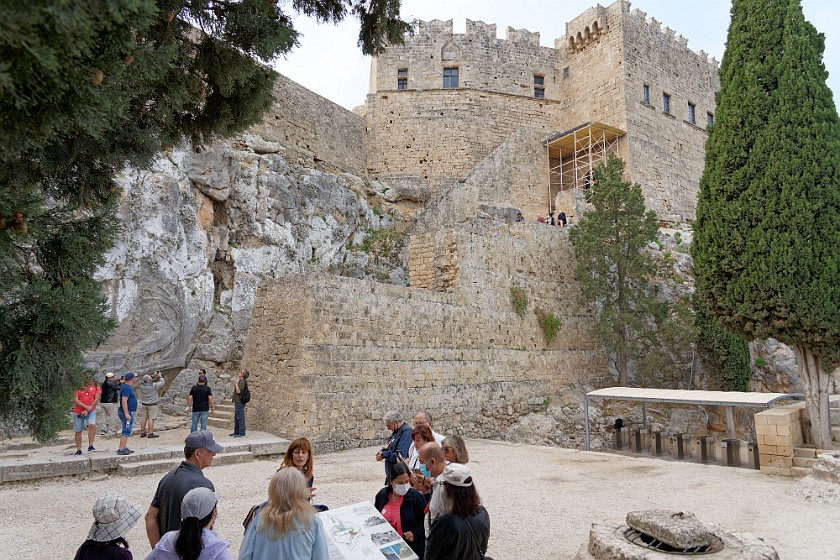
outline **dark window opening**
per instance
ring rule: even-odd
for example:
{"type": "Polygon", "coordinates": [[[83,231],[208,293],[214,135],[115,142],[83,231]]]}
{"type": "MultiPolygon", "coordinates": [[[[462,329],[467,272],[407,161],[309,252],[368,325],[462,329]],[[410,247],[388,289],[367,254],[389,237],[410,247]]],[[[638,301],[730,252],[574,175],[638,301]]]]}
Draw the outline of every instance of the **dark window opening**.
{"type": "Polygon", "coordinates": [[[671,97],[668,93],[663,93],[663,98],[662,96],[663,104],[663,112],[666,113],[670,114],[670,105],[671,97]]]}
{"type": "Polygon", "coordinates": [[[563,78],[565,79],[570,77],[570,67],[565,67],[563,70],[563,78]]]}
{"type": "Polygon", "coordinates": [[[649,85],[645,84],[643,86],[643,100],[642,100],[645,105],[650,105],[650,90],[649,85]]]}
{"type": "Polygon", "coordinates": [[[688,102],[688,122],[692,124],[696,124],[696,106],[692,103],[688,102]]]}
{"type": "Polygon", "coordinates": [[[707,123],[708,127],[712,127],[714,123],[714,115],[711,113],[707,113],[707,123]]]}
{"type": "Polygon", "coordinates": [[[459,69],[456,67],[452,67],[450,68],[444,68],[443,75],[443,89],[454,89],[459,87],[459,69]]]}
{"type": "Polygon", "coordinates": [[[397,69],[397,90],[406,90],[408,87],[408,69],[397,69]]]}

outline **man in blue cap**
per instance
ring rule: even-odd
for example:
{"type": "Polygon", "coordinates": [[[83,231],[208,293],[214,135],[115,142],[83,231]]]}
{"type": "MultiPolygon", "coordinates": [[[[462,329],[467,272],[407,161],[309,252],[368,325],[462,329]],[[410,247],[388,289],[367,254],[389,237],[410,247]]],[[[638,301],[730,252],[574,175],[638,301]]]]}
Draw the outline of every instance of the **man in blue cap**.
{"type": "Polygon", "coordinates": [[[202,470],[210,466],[215,455],[223,451],[223,447],[216,442],[212,432],[205,430],[189,433],[186,439],[184,450],[185,460],[163,477],[160,481],[150,506],[145,516],[146,531],[152,549],[166,532],[180,530],[181,516],[181,506],[184,496],[192,489],[202,487],[215,491],[213,483],[203,475],[202,470]]]}
{"type": "Polygon", "coordinates": [[[118,416],[122,424],[122,431],[120,437],[119,449],[117,451],[117,455],[128,455],[134,452],[128,448],[127,444],[132,432],[134,420],[138,405],[138,401],[133,388],[135,373],[129,372],[124,375],[123,382],[120,388],[120,395],[118,412],[118,416]]]}

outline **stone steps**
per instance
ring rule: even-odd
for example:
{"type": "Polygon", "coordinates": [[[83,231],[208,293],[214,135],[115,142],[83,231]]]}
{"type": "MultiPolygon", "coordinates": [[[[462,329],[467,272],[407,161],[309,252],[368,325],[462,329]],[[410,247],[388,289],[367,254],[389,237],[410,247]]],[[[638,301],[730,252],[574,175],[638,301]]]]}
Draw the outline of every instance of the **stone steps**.
{"type": "MultiPolygon", "coordinates": [[[[125,456],[117,455],[113,452],[94,452],[79,456],[59,455],[44,459],[9,459],[0,461],[0,483],[27,480],[50,478],[70,475],[83,475],[96,472],[105,474],[114,472],[128,476],[138,476],[144,474],[161,472],[172,468],[183,460],[183,445],[139,449],[133,454],[125,456]]],[[[275,457],[284,454],[290,442],[283,438],[259,436],[251,437],[247,436],[234,442],[221,442],[225,448],[225,452],[216,456],[213,465],[224,465],[251,461],[258,458],[275,457]]]]}
{"type": "Polygon", "coordinates": [[[233,429],[233,417],[228,418],[216,416],[210,416],[207,420],[207,424],[208,428],[212,428],[233,429]]]}
{"type": "Polygon", "coordinates": [[[793,459],[793,466],[805,468],[810,469],[817,462],[817,458],[796,457],[796,455],[793,459]]]}
{"type": "MultiPolygon", "coordinates": [[[[133,462],[134,463],[127,462],[119,464],[117,471],[121,476],[138,476],[168,471],[180,464],[182,459],[178,458],[176,459],[170,458],[147,461],[133,462]]],[[[225,453],[217,454],[213,459],[213,466],[220,466],[253,461],[256,456],[249,451],[238,451],[240,452],[225,453]]]]}

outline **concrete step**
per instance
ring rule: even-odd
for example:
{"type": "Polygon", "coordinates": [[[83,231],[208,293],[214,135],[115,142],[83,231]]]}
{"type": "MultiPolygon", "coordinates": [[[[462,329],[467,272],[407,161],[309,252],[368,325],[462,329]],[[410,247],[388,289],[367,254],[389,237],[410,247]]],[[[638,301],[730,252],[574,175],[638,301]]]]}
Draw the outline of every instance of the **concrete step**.
{"type": "Polygon", "coordinates": [[[796,455],[793,459],[793,465],[797,467],[810,468],[817,462],[817,458],[812,458],[796,457],[796,455]]]}
{"type": "Polygon", "coordinates": [[[811,474],[811,467],[804,467],[792,466],[791,469],[791,476],[795,477],[800,478],[807,476],[811,474]]]}
{"type": "Polygon", "coordinates": [[[208,417],[207,424],[208,427],[218,428],[229,429],[233,427],[233,418],[208,417]]]}
{"type": "MultiPolygon", "coordinates": [[[[158,460],[128,463],[120,463],[117,470],[119,475],[126,476],[138,476],[157,473],[166,472],[176,467],[181,463],[181,459],[163,459],[158,460]]],[[[213,459],[213,465],[219,466],[254,461],[255,455],[247,451],[227,453],[217,454],[213,459]]]]}
{"type": "Polygon", "coordinates": [[[235,406],[231,403],[224,403],[222,404],[217,404],[216,409],[217,413],[220,412],[224,412],[232,414],[236,413],[235,412],[235,406]]]}
{"type": "Polygon", "coordinates": [[[816,450],[813,448],[796,447],[798,448],[794,448],[794,458],[803,458],[816,459],[816,450]]]}

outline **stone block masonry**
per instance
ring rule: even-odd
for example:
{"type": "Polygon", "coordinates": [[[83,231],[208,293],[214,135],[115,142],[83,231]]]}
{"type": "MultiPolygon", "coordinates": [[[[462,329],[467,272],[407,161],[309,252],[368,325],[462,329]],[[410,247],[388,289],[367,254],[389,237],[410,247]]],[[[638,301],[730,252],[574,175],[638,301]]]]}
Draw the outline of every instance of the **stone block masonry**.
{"type": "MultiPolygon", "coordinates": [[[[537,410],[569,384],[604,374],[606,359],[590,332],[592,320],[588,310],[577,308],[575,285],[556,275],[561,260],[569,257],[571,249],[565,234],[542,226],[521,224],[488,228],[468,226],[411,240],[424,247],[431,262],[459,262],[446,292],[368,283],[347,278],[313,275],[289,275],[260,285],[242,364],[251,371],[252,403],[249,407],[249,420],[256,428],[290,436],[309,436],[319,450],[378,444],[384,439],[382,416],[388,409],[397,409],[409,416],[419,409],[428,409],[435,417],[438,430],[475,437],[498,437],[499,431],[533,410],[537,410]],[[563,324],[557,339],[548,347],[534,313],[535,306],[560,314],[563,324]],[[510,286],[524,285],[532,302],[524,319],[515,313],[510,302],[510,286]]],[[[420,275],[421,264],[411,270],[420,275]]]]}
{"type": "Polygon", "coordinates": [[[791,476],[792,472],[794,453],[794,448],[802,444],[802,429],[800,416],[804,406],[801,402],[793,405],[775,408],[758,413],[754,416],[759,455],[760,470],[768,474],[791,476]]]}

